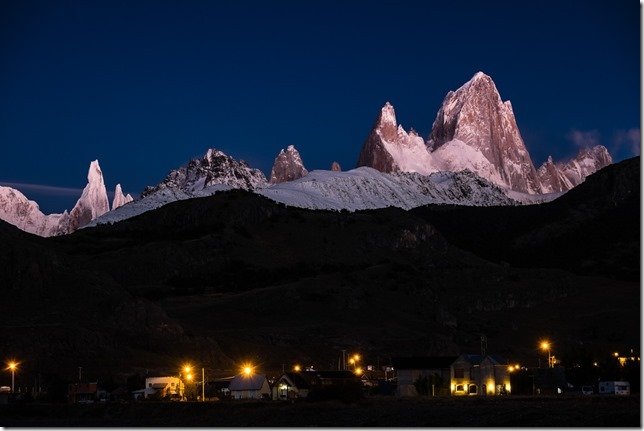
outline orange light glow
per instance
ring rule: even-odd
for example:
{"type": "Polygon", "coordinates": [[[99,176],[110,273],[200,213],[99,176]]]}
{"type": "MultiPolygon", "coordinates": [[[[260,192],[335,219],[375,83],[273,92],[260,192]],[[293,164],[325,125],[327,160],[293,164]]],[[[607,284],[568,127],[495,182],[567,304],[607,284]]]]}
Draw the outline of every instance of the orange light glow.
{"type": "Polygon", "coordinates": [[[242,372],[245,376],[249,376],[253,374],[253,369],[255,368],[251,365],[253,364],[244,364],[242,368],[242,372]]]}
{"type": "Polygon", "coordinates": [[[301,366],[299,365],[295,365],[293,369],[294,369],[295,372],[300,372],[301,370],[301,366]]]}

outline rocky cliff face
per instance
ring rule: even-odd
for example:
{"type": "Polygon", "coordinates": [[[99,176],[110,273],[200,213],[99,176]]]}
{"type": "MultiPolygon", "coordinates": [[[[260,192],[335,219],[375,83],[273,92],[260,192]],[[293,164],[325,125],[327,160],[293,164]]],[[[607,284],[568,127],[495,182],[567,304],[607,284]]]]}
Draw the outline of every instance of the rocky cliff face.
{"type": "Polygon", "coordinates": [[[370,133],[363,145],[358,161],[357,167],[371,167],[381,172],[417,172],[425,175],[437,170],[427,149],[424,140],[412,129],[408,134],[403,127],[397,123],[394,107],[388,101],[382,108],[370,133]]]}
{"type": "Polygon", "coordinates": [[[295,180],[306,176],[308,172],[304,165],[300,155],[293,145],[289,145],[285,151],[283,148],[275,159],[271,174],[270,183],[275,184],[295,180]]]}
{"type": "Polygon", "coordinates": [[[88,183],[84,189],[82,194],[74,207],[69,214],[69,225],[63,229],[65,232],[70,233],[87,224],[92,220],[104,214],[109,211],[109,205],[106,188],[104,182],[103,175],[97,159],[91,162],[87,177],[88,183]]]}
{"type": "Polygon", "coordinates": [[[607,150],[604,146],[598,145],[594,147],[581,149],[577,155],[569,160],[556,163],[553,162],[550,156],[539,169],[538,172],[542,188],[542,193],[546,193],[567,191],[585,181],[586,177],[607,166],[612,164],[612,158],[607,150]]]}
{"type": "Polygon", "coordinates": [[[449,92],[445,98],[434,122],[427,146],[434,151],[454,140],[460,141],[484,157],[494,167],[498,174],[498,178],[487,178],[500,185],[505,185],[513,190],[529,193],[540,193],[541,189],[538,176],[518,129],[510,101],[503,102],[493,81],[488,75],[478,71],[473,78],[457,90],[449,92]]]}
{"type": "Polygon", "coordinates": [[[5,221],[27,232],[41,236],[51,236],[59,234],[59,225],[63,220],[63,224],[68,223],[68,216],[67,212],[60,214],[54,214],[46,215],[40,211],[38,204],[34,201],[30,200],[19,191],[9,187],[0,187],[0,219],[5,221]]]}
{"type": "Polygon", "coordinates": [[[266,178],[260,170],[251,168],[245,161],[238,161],[222,152],[215,149],[209,149],[202,158],[192,160],[185,166],[170,172],[162,182],[153,187],[147,187],[141,195],[143,197],[162,190],[169,189],[180,190],[190,194],[198,192],[208,187],[216,185],[225,185],[234,188],[241,188],[247,190],[252,190],[266,185],[266,178]]]}
{"type": "Polygon", "coordinates": [[[125,204],[133,201],[133,199],[131,195],[130,194],[124,195],[120,184],[117,184],[115,188],[114,198],[113,201],[112,206],[112,210],[113,210],[125,204]]]}

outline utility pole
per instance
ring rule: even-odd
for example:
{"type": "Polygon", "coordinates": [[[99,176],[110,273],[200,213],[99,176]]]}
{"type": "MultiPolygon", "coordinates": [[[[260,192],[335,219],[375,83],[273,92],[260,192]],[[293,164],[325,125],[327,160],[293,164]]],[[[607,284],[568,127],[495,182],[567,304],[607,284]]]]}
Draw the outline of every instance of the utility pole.
{"type": "Polygon", "coordinates": [[[205,402],[205,370],[202,366],[202,398],[201,396],[202,402],[205,402]]]}
{"type": "Polygon", "coordinates": [[[79,366],[78,369],[79,372],[78,377],[79,382],[82,382],[82,367],[79,366]]]}

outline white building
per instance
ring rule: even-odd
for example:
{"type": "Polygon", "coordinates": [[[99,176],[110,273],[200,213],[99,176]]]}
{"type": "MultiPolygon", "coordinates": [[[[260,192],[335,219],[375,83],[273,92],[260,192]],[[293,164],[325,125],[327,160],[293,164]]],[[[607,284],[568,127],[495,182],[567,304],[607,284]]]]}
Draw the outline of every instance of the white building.
{"type": "Polygon", "coordinates": [[[606,381],[602,382],[599,382],[599,394],[610,395],[630,395],[630,386],[629,382],[623,381],[606,381]]]}
{"type": "Polygon", "coordinates": [[[182,382],[178,377],[168,376],[163,377],[152,377],[146,378],[145,389],[144,396],[147,398],[152,395],[159,393],[160,397],[163,398],[167,396],[175,396],[183,399],[184,390],[184,386],[182,382]]]}
{"type": "Polygon", "coordinates": [[[256,399],[269,398],[271,393],[269,384],[265,375],[257,374],[248,375],[244,374],[240,374],[235,376],[231,382],[229,387],[231,396],[234,399],[256,399]]]}

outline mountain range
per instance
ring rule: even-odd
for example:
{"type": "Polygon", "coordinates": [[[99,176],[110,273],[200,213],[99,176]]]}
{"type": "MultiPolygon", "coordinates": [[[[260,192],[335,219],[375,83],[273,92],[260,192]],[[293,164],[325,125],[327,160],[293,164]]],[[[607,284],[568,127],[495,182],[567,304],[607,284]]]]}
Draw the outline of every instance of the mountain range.
{"type": "Polygon", "coordinates": [[[394,107],[387,102],[382,108],[360,152],[356,169],[343,171],[335,161],[329,171],[306,169],[299,151],[291,144],[276,156],[268,181],[262,172],[215,149],[209,149],[204,156],[170,172],[159,184],[146,188],[135,203],[130,195],[124,196],[121,187],[117,185],[111,212],[98,160],[89,164],[88,183],[76,205],[69,213],[44,215],[35,202],[29,200],[17,190],[0,186],[0,218],[28,232],[43,236],[67,234],[85,226],[120,221],[178,200],[207,196],[229,189],[242,189],[251,191],[287,205],[311,209],[356,210],[382,208],[390,206],[408,209],[432,203],[484,206],[532,204],[551,201],[584,181],[587,176],[612,163],[612,158],[605,147],[583,148],[573,159],[555,163],[550,156],[539,169],[535,168],[519,131],[511,103],[502,100],[492,79],[480,71],[457,90],[447,92],[426,141],[412,129],[408,132],[397,122],[394,107]]]}
{"type": "Polygon", "coordinates": [[[300,363],[333,369],[342,350],[360,351],[373,363],[387,364],[392,355],[447,355],[478,351],[481,333],[487,335],[489,350],[529,366],[536,366],[536,343],[542,336],[554,340],[557,357],[568,366],[590,364],[639,340],[640,158],[633,158],[601,169],[579,186],[555,200],[538,205],[473,206],[428,204],[409,210],[394,207],[355,211],[312,210],[285,205],[243,188],[223,190],[211,196],[179,200],[122,221],[78,230],[68,235],[42,239],[0,221],[0,301],[8,305],[0,316],[0,349],[24,360],[20,375],[42,375],[44,381],[73,379],[82,365],[84,375],[121,378],[132,373],[170,372],[186,361],[206,365],[208,376],[229,375],[241,361],[249,360],[277,373],[284,364],[300,363]]]}

